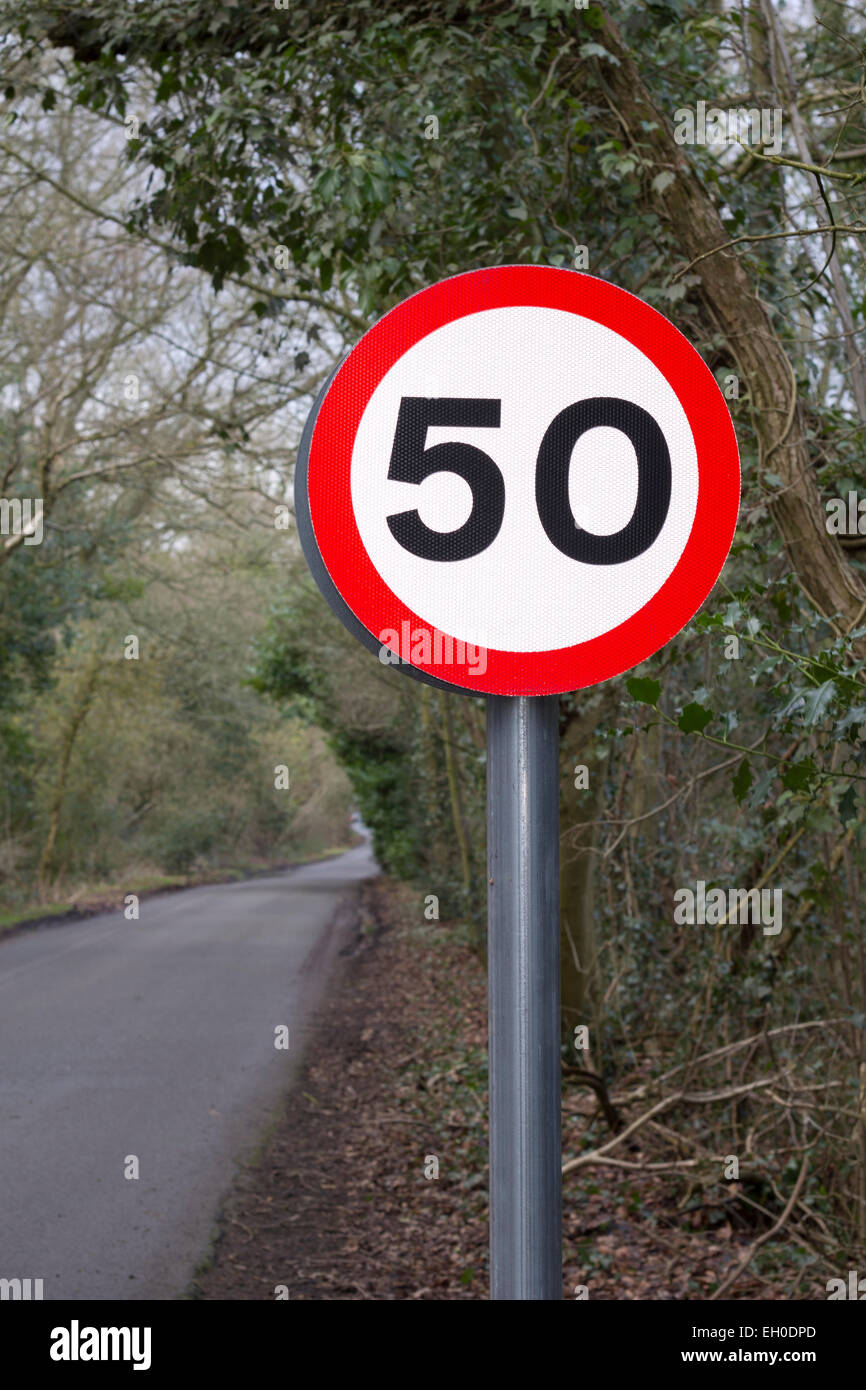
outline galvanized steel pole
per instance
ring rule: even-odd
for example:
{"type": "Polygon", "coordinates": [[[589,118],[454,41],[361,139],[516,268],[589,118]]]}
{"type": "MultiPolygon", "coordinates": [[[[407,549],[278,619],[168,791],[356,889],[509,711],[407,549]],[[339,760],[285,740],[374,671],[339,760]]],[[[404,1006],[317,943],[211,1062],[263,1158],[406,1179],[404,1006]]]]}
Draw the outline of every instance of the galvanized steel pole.
{"type": "Polygon", "coordinates": [[[498,1300],[560,1300],[562,1296],[561,1243],[561,1195],[558,706],[558,697],[489,697],[487,701],[488,962],[489,996],[491,1297],[498,1300]]]}

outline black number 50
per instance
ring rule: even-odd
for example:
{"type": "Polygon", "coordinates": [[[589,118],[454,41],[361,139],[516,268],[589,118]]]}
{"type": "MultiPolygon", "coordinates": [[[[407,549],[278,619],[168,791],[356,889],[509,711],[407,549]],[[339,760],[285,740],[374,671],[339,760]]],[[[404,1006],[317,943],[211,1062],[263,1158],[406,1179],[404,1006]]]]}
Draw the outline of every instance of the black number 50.
{"type": "MultiPolygon", "coordinates": [[[[617,564],[637,557],[652,545],[660,533],[670,508],[671,464],[666,440],[655,418],[635,403],[613,397],[594,397],[566,407],[552,421],[543,438],[536,465],[536,502],[542,526],[552,543],[569,558],[591,564],[617,564]],[[634,449],[638,465],[637,500],[630,520],[620,531],[603,536],[577,526],[569,501],[569,467],[574,447],[584,432],[603,425],[624,432],[634,449]]],[[[501,527],[505,508],[505,484],[500,470],[490,456],[469,443],[452,442],[426,447],[427,429],[432,426],[465,427],[500,427],[501,400],[485,399],[404,397],[401,401],[387,478],[418,485],[434,472],[449,471],[463,477],[471,488],[474,505],[465,524],[450,532],[433,531],[422,522],[417,509],[387,516],[390,532],[407,551],[422,558],[440,561],[468,559],[491,545],[501,527]]]]}

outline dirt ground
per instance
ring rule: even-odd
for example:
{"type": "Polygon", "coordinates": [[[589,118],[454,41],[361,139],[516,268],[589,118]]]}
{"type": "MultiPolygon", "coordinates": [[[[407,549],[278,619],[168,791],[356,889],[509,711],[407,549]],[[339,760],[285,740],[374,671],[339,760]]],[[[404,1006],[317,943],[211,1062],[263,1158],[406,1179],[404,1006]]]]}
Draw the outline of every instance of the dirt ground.
{"type": "MultiPolygon", "coordinates": [[[[299,1078],[260,1155],[241,1171],[223,1207],[212,1258],[190,1290],[191,1297],[212,1300],[478,1300],[488,1296],[486,982],[483,964],[450,923],[424,922],[422,901],[402,884],[382,878],[365,885],[351,915],[328,997],[314,1023],[299,1078]]],[[[651,1175],[595,1165],[563,1180],[564,1296],[607,1300],[707,1298],[757,1234],[738,1230],[729,1221],[676,1210],[669,1187],[651,1175]]],[[[578,1153],[589,1123],[598,1126],[596,1100],[585,1086],[571,1086],[562,1102],[565,1155],[578,1153]]],[[[747,1270],[726,1296],[741,1299],[809,1298],[823,1295],[791,1284],[791,1266],[769,1277],[747,1270]]],[[[633,1146],[621,1156],[639,1165],[642,1152],[633,1146]]]]}

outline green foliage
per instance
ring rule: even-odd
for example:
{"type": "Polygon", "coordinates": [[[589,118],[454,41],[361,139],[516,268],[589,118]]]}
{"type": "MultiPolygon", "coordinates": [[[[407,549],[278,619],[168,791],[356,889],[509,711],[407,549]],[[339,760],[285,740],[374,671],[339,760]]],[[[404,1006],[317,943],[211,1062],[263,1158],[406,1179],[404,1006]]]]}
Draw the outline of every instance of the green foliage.
{"type": "Polygon", "coordinates": [[[740,764],[733,779],[732,788],[737,803],[742,803],[753,781],[749,759],[745,757],[740,764]]]}
{"type": "Polygon", "coordinates": [[[374,852],[387,872],[412,880],[417,876],[422,855],[420,841],[414,827],[411,778],[407,774],[408,749],[388,739],[379,739],[343,729],[333,732],[329,743],[350,780],[362,818],[372,833],[374,852]]]}
{"type": "Polygon", "coordinates": [[[630,677],[626,682],[626,686],[629,693],[636,702],[650,705],[656,708],[661,690],[661,685],[658,681],[647,678],[630,677]]]}
{"type": "MultiPolygon", "coordinates": [[[[34,747],[26,716],[33,701],[50,689],[58,657],[73,640],[76,622],[92,610],[101,593],[101,573],[84,559],[84,548],[74,526],[48,531],[38,547],[19,546],[0,567],[0,816],[9,834],[18,835],[29,823],[33,808],[34,747]]],[[[113,549],[110,537],[105,552],[108,559],[113,549]]],[[[68,508],[62,520],[71,521],[68,508]]]]}
{"type": "Polygon", "coordinates": [[[204,860],[219,840],[224,827],[219,824],[219,816],[193,810],[183,810],[178,813],[163,816],[151,841],[153,857],[167,873],[187,873],[197,861],[204,860]]]}
{"type": "Polygon", "coordinates": [[[9,902],[22,901],[32,890],[62,769],[61,752],[80,711],[64,783],[54,861],[55,892],[78,881],[107,882],[157,869],[172,874],[238,865],[247,867],[287,861],[346,842],[351,792],[318,731],[281,714],[251,689],[245,679],[250,648],[264,609],[263,587],[240,566],[214,582],[210,566],[220,569],[217,551],[197,544],[180,557],[164,557],[151,566],[151,582],[144,586],[118,569],[107,572],[104,590],[113,597],[91,604],[92,616],[70,628],[67,650],[55,657],[51,678],[1,723],[5,748],[4,838],[0,838],[0,887],[9,902]],[[122,636],[129,631],[143,634],[139,660],[124,660],[122,636]],[[83,677],[95,649],[99,660],[89,704],[82,704],[83,677]],[[276,766],[289,768],[289,790],[275,787],[276,766]]]}
{"type": "MultiPolygon", "coordinates": [[[[595,264],[592,272],[654,280],[669,237],[654,212],[641,204],[641,178],[667,179],[642,154],[640,138],[625,143],[605,99],[603,72],[612,57],[592,35],[601,22],[597,11],[576,12],[566,1],[460,5],[459,22],[448,22],[457,4],[392,7],[332,0],[294,0],[289,17],[272,9],[215,8],[211,0],[187,0],[180,18],[171,4],[141,4],[120,11],[112,0],[95,0],[86,7],[44,3],[35,15],[12,3],[10,17],[25,47],[47,30],[57,42],[70,41],[79,63],[70,74],[79,102],[122,119],[146,86],[151,106],[128,156],[159,175],[130,219],[136,228],[167,228],[219,288],[229,276],[255,275],[279,291],[286,272],[275,271],[274,248],[287,247],[301,292],[350,289],[365,313],[378,312],[412,289],[474,265],[519,262],[571,264],[575,244],[609,247],[606,265],[595,264]],[[587,171],[597,161],[605,186],[601,197],[587,171]],[[437,139],[425,138],[430,115],[439,119],[437,139]]],[[[652,38],[656,83],[666,83],[664,58],[673,59],[672,104],[691,82],[700,83],[721,35],[696,14],[684,47],[683,17],[664,6],[622,16],[639,54],[652,38]]]]}
{"type": "Polygon", "coordinates": [[[348,635],[309,580],[294,573],[287,597],[274,607],[257,645],[250,684],[295,715],[324,730],[330,747],[350,781],[361,815],[370,829],[377,858],[387,871],[429,888],[440,897],[449,916],[464,915],[479,923],[483,914],[484,759],[467,700],[430,691],[391,667],[383,666],[348,635]],[[462,815],[454,805],[446,765],[446,739],[454,751],[462,815]],[[468,886],[464,880],[458,837],[465,830],[472,873],[468,886]],[[443,698],[453,701],[453,726],[450,738],[446,727],[443,698]]]}
{"type": "Polygon", "coordinates": [[[689,702],[684,708],[677,721],[679,729],[684,733],[701,732],[714,720],[715,716],[712,711],[695,702],[689,702]]]}
{"type": "MultiPolygon", "coordinates": [[[[386,870],[411,879],[423,860],[422,844],[415,828],[412,779],[408,776],[412,728],[383,722],[381,702],[373,696],[356,702],[347,696],[344,684],[346,665],[358,669],[357,656],[350,640],[307,579],[297,582],[287,600],[275,608],[258,644],[250,683],[254,688],[325,731],[330,746],[349,778],[362,818],[372,832],[374,851],[386,870]]],[[[361,653],[360,676],[363,688],[376,673],[369,654],[361,653]]],[[[405,678],[390,676],[400,695],[405,678]]]]}

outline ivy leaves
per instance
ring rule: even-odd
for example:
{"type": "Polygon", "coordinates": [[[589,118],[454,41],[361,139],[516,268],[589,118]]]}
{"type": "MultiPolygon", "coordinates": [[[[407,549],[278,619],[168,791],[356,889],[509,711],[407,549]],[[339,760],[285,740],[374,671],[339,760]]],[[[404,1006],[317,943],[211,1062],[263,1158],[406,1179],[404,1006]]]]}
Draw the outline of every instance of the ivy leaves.
{"type": "Polygon", "coordinates": [[[677,724],[680,730],[685,733],[702,733],[706,728],[716,717],[713,711],[696,702],[690,702],[682,711],[678,719],[677,724]]]}
{"type": "Polygon", "coordinates": [[[744,758],[740,764],[732,781],[732,789],[734,797],[738,804],[742,804],[754,781],[751,770],[749,758],[744,758]]]}
{"type": "MultiPolygon", "coordinates": [[[[664,723],[688,736],[695,735],[716,746],[744,753],[732,776],[731,791],[738,805],[762,806],[771,795],[775,784],[780,783],[780,791],[797,794],[810,802],[819,790],[826,788],[844,824],[856,815],[856,792],[852,777],[860,776],[847,764],[838,771],[830,765],[819,766],[813,754],[800,752],[803,737],[827,719],[839,698],[835,680],[823,680],[820,685],[793,690],[761,738],[751,747],[731,741],[729,735],[739,722],[735,710],[719,714],[706,703],[706,691],[699,692],[703,698],[686,702],[675,718],[660,708],[661,682],[652,678],[632,677],[625,684],[634,702],[653,708],[664,723]],[[787,755],[774,753],[767,745],[771,733],[780,730],[798,735],[787,755]],[[754,758],[766,759],[772,765],[756,779],[753,769],[754,758]],[[707,732],[716,721],[720,724],[721,735],[707,732]],[[839,782],[845,783],[845,790],[840,792],[839,782]]],[[[833,735],[839,736],[855,722],[866,724],[866,706],[847,710],[834,726],[833,735]]]]}
{"type": "Polygon", "coordinates": [[[637,703],[644,703],[656,709],[661,691],[661,683],[655,680],[644,678],[629,678],[626,683],[628,692],[637,703]]]}

